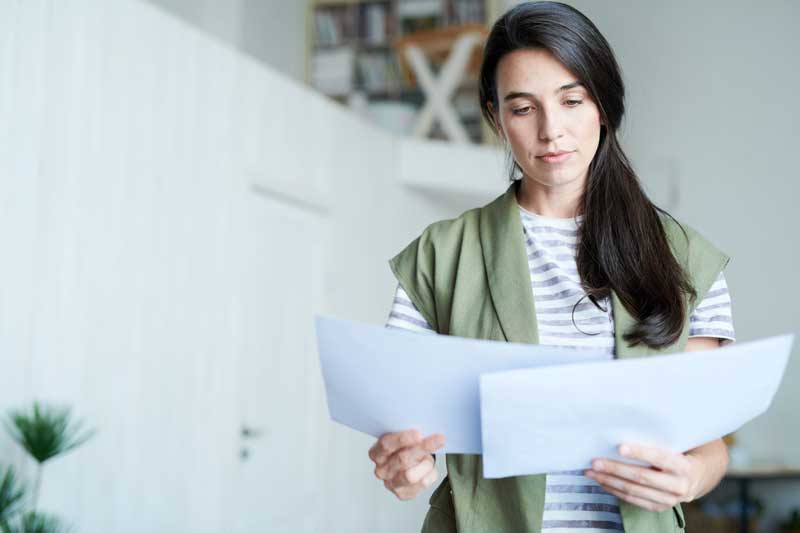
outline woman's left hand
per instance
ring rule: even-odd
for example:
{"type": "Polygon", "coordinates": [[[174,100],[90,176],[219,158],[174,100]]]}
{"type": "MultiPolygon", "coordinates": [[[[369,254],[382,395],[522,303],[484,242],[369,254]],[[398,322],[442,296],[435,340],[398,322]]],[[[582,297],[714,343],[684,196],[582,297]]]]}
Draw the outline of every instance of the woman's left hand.
{"type": "Polygon", "coordinates": [[[678,454],[656,447],[634,444],[624,444],[619,447],[620,456],[641,461],[653,466],[641,466],[604,458],[594,459],[591,469],[584,471],[587,476],[597,481],[605,490],[621,499],[650,511],[663,511],[680,503],[695,500],[702,482],[704,465],[695,457],[685,454],[678,454]]]}

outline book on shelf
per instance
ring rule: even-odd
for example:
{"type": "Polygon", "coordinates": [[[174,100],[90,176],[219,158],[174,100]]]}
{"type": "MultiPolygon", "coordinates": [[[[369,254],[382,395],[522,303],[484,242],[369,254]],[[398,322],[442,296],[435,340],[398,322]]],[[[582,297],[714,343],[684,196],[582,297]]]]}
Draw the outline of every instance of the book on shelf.
{"type": "Polygon", "coordinates": [[[401,34],[405,35],[419,31],[431,30],[441,26],[443,21],[443,4],[442,0],[402,0],[397,5],[397,15],[401,34]]]}
{"type": "Polygon", "coordinates": [[[393,54],[377,53],[367,53],[359,55],[357,62],[361,83],[361,87],[368,92],[384,92],[397,91],[400,87],[399,70],[394,59],[393,54]]]}
{"type": "Polygon", "coordinates": [[[315,44],[323,46],[333,46],[338,44],[341,40],[339,29],[333,16],[329,11],[318,11],[314,13],[315,27],[315,44]]]}
{"type": "Polygon", "coordinates": [[[353,90],[353,71],[355,59],[355,52],[349,45],[336,48],[318,50],[313,53],[311,72],[313,86],[324,93],[331,95],[344,95],[353,90]]]}
{"type": "Polygon", "coordinates": [[[484,0],[453,0],[450,7],[448,24],[458,25],[472,23],[484,23],[486,18],[485,7],[484,0]]]}
{"type": "Polygon", "coordinates": [[[397,4],[397,13],[399,18],[412,18],[421,17],[440,16],[443,10],[444,4],[443,0],[400,0],[397,4]]]}
{"type": "Polygon", "coordinates": [[[337,6],[314,10],[314,43],[318,46],[336,46],[354,40],[357,36],[357,32],[355,16],[354,12],[346,7],[337,6]]]}
{"type": "Polygon", "coordinates": [[[360,6],[361,10],[359,18],[359,32],[360,40],[367,44],[376,46],[388,44],[388,40],[387,36],[388,30],[387,26],[388,6],[385,4],[375,3],[377,4],[367,4],[360,6]]]}

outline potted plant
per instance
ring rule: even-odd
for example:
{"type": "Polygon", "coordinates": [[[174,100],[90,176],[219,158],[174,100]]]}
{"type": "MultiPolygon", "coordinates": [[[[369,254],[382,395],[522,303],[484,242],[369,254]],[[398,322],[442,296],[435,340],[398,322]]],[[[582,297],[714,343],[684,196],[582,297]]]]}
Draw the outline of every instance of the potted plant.
{"type": "Polygon", "coordinates": [[[93,435],[93,431],[84,430],[82,421],[74,421],[70,409],[34,402],[30,409],[11,410],[5,425],[12,438],[37,462],[36,476],[28,510],[23,511],[25,496],[25,488],[18,481],[14,470],[10,467],[0,470],[0,533],[59,533],[67,530],[59,518],[36,510],[42,478],[44,463],[81,445],[93,435]]]}
{"type": "Polygon", "coordinates": [[[790,516],[784,521],[780,523],[780,529],[781,533],[800,533],[800,508],[796,508],[790,512],[790,516]]]}
{"type": "Polygon", "coordinates": [[[14,471],[12,467],[7,467],[4,471],[0,469],[0,531],[5,532],[9,531],[9,525],[11,518],[21,510],[24,493],[24,489],[18,482],[14,471]]]}

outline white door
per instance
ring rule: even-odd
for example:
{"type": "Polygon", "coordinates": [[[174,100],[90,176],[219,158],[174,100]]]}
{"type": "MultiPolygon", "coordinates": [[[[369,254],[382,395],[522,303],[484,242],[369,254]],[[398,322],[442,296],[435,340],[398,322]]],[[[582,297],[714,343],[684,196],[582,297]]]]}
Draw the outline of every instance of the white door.
{"type": "Polygon", "coordinates": [[[316,435],[320,417],[325,417],[322,386],[320,382],[312,317],[319,304],[324,258],[320,233],[325,217],[312,206],[295,203],[283,197],[253,192],[248,194],[238,218],[241,263],[235,309],[239,397],[238,457],[232,497],[235,512],[231,513],[232,531],[246,533],[289,531],[296,532],[321,530],[317,521],[318,513],[309,512],[309,506],[316,498],[315,477],[320,476],[320,442],[316,435]]]}

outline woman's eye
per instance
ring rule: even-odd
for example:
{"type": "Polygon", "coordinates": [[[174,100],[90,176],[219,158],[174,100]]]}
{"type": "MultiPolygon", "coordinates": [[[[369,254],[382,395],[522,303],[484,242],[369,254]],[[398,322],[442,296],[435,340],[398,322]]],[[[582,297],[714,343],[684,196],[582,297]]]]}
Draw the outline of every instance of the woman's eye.
{"type": "MultiPolygon", "coordinates": [[[[521,108],[512,109],[512,113],[515,115],[525,115],[529,114],[531,110],[531,106],[519,107],[521,108]]],[[[565,103],[568,107],[576,107],[584,102],[581,100],[566,100],[565,103]]]]}

